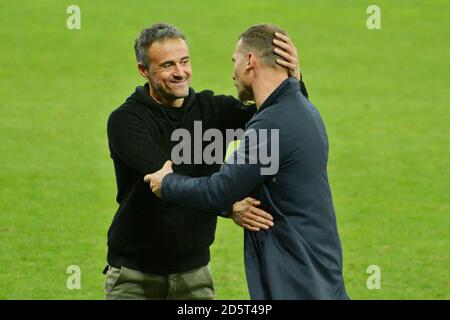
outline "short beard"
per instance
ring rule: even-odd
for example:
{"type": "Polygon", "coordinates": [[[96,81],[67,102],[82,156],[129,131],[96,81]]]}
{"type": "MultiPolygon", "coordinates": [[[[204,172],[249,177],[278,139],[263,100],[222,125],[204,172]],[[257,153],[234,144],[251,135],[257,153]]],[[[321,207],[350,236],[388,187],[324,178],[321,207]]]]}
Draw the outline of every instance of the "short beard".
{"type": "Polygon", "coordinates": [[[244,89],[238,91],[238,96],[240,100],[244,102],[247,101],[252,101],[254,100],[254,96],[252,91],[251,90],[251,89],[244,88],[244,89]]]}

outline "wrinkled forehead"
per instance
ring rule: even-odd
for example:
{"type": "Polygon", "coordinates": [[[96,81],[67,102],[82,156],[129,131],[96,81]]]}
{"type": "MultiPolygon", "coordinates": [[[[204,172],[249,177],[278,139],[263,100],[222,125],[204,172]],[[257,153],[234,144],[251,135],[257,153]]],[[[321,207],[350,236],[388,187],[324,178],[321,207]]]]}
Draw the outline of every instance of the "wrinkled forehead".
{"type": "Polygon", "coordinates": [[[158,63],[164,61],[177,61],[185,57],[189,56],[189,50],[187,44],[184,40],[180,38],[174,39],[169,39],[161,41],[157,41],[153,43],[148,49],[148,54],[151,62],[158,63]]]}

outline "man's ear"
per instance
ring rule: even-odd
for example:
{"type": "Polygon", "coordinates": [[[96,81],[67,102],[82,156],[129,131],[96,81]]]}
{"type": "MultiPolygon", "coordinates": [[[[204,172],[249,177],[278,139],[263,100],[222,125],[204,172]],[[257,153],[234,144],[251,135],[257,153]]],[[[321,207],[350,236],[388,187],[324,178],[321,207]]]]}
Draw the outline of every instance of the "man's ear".
{"type": "Polygon", "coordinates": [[[255,69],[254,68],[256,64],[256,57],[252,52],[248,52],[246,56],[247,63],[245,67],[245,71],[249,71],[253,69],[255,69]]]}
{"type": "Polygon", "coordinates": [[[137,68],[138,66],[138,70],[142,77],[146,79],[147,81],[148,79],[148,69],[143,65],[138,63],[137,68]]]}

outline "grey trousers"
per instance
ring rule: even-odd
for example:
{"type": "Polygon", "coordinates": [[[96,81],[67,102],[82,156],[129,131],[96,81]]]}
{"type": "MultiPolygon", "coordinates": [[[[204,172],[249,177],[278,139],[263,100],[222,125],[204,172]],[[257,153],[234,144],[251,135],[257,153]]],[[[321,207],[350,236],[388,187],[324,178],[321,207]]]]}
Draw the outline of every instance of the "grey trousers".
{"type": "Polygon", "coordinates": [[[215,290],[212,276],[209,265],[207,265],[187,272],[164,275],[158,275],[145,273],[122,266],[120,269],[109,266],[106,274],[105,287],[105,300],[121,299],[125,300],[132,299],[140,300],[149,299],[156,299],[161,300],[165,299],[182,300],[212,300],[215,296],[215,290]]]}

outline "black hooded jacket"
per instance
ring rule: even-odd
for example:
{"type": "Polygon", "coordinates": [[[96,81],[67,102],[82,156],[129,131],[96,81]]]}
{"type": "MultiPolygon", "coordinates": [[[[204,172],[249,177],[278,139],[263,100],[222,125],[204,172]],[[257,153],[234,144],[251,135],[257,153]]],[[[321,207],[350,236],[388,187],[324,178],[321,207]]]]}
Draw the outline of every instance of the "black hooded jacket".
{"type": "MultiPolygon", "coordinates": [[[[117,267],[124,266],[134,269],[156,274],[166,274],[187,271],[207,264],[210,258],[209,247],[214,239],[217,216],[180,206],[163,203],[159,198],[155,197],[143,179],[146,174],[159,170],[166,160],[170,160],[171,150],[179,142],[171,140],[171,135],[175,128],[184,128],[194,135],[194,121],[201,121],[202,131],[215,127],[225,134],[225,129],[244,128],[246,123],[256,111],[255,106],[243,106],[240,101],[231,96],[217,95],[208,90],[197,93],[192,89],[181,107],[177,108],[161,106],[149,96],[149,88],[147,84],[137,88],[124,104],[110,114],[107,127],[110,152],[114,165],[116,175],[118,208],[108,232],[108,264],[117,267]]],[[[194,177],[210,175],[220,169],[220,164],[207,165],[202,160],[202,164],[187,164],[173,165],[176,172],[194,177]]],[[[194,142],[192,141],[192,156],[194,156],[194,142]]],[[[203,143],[203,147],[211,142],[203,143]]]]}

